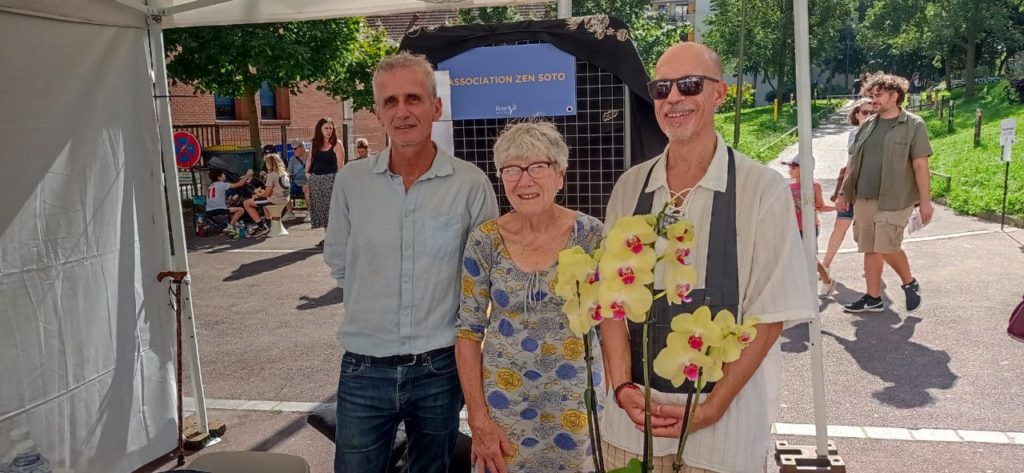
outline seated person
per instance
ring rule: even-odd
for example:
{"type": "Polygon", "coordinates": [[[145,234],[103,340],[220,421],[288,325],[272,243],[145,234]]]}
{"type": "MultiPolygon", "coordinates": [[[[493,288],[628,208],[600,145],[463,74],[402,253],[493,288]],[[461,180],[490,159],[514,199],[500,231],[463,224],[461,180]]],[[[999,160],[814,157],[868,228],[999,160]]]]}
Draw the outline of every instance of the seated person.
{"type": "Polygon", "coordinates": [[[265,155],[264,162],[267,172],[265,181],[265,187],[254,192],[253,197],[244,201],[245,210],[255,223],[255,228],[251,234],[255,237],[265,235],[270,229],[269,222],[261,214],[258,208],[267,205],[287,205],[290,198],[289,194],[290,184],[288,175],[281,157],[275,153],[265,155]]]}
{"type": "Polygon", "coordinates": [[[228,183],[226,174],[223,170],[214,168],[210,170],[209,175],[212,184],[208,187],[207,194],[206,213],[207,217],[215,221],[220,217],[230,214],[230,220],[224,230],[225,233],[234,233],[236,224],[245,211],[240,207],[229,207],[226,199],[228,189],[234,189],[242,187],[248,182],[249,176],[244,176],[234,183],[228,183]]]}
{"type": "MultiPolygon", "coordinates": [[[[308,158],[305,147],[301,140],[292,140],[291,144],[294,150],[294,155],[289,162],[287,168],[287,173],[292,178],[291,185],[290,194],[297,197],[300,193],[304,198],[307,206],[309,201],[308,194],[308,187],[306,181],[306,161],[308,158]]],[[[292,220],[296,217],[292,213],[294,201],[290,200],[285,210],[286,213],[282,220],[292,220]]]]}

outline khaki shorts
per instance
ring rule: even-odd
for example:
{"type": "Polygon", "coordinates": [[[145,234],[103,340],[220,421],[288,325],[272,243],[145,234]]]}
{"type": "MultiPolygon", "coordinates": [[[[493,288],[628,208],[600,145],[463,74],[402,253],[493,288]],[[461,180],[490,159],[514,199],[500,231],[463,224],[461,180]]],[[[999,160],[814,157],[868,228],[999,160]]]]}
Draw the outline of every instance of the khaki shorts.
{"type": "Polygon", "coordinates": [[[904,230],[907,225],[913,210],[913,205],[902,210],[890,211],[879,211],[877,199],[859,199],[855,202],[853,223],[855,240],[858,244],[858,251],[862,253],[874,252],[881,253],[893,253],[900,250],[904,235],[904,230]]]}

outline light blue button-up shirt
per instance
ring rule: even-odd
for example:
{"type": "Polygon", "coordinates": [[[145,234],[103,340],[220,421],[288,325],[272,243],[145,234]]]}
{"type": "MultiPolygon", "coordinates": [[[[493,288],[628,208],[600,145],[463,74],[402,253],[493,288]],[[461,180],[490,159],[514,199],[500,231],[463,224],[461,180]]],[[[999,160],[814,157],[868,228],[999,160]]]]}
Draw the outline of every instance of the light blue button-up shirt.
{"type": "Polygon", "coordinates": [[[456,158],[438,148],[431,168],[406,191],[401,177],[389,171],[390,147],[379,154],[348,163],[338,174],[332,194],[329,225],[325,241],[324,258],[339,286],[344,288],[345,316],[338,333],[339,341],[346,351],[372,356],[420,353],[454,345],[461,288],[461,260],[468,233],[482,222],[498,217],[498,206],[492,185],[485,174],[475,165],[456,158]]]}

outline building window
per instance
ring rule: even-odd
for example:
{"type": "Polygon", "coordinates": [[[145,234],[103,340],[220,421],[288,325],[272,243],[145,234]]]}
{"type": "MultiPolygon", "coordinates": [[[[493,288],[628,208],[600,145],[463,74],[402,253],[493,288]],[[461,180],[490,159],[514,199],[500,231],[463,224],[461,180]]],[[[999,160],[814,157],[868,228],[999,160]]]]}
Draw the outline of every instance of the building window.
{"type": "Polygon", "coordinates": [[[666,15],[667,15],[668,11],[667,10],[667,5],[663,4],[661,4],[657,6],[657,10],[659,14],[666,15]]]}
{"type": "Polygon", "coordinates": [[[235,98],[231,97],[227,97],[219,95],[214,95],[215,107],[215,116],[217,120],[232,120],[236,119],[235,106],[235,98]]]}
{"type": "Polygon", "coordinates": [[[263,82],[259,93],[261,108],[261,118],[265,120],[273,120],[278,118],[277,116],[276,97],[275,90],[270,86],[268,82],[263,82]]]}
{"type": "Polygon", "coordinates": [[[685,10],[684,11],[685,6],[682,4],[675,4],[674,7],[674,11],[673,15],[675,21],[680,22],[684,20],[685,10]]]}

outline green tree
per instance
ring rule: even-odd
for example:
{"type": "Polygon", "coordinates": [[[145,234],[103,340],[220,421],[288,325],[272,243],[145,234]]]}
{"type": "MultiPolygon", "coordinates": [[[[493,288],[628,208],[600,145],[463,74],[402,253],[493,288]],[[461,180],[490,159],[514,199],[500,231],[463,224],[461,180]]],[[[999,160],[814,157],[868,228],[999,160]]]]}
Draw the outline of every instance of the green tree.
{"type": "Polygon", "coordinates": [[[653,71],[657,61],[667,48],[685,39],[689,31],[689,26],[684,24],[673,25],[667,22],[666,15],[652,12],[650,0],[574,0],[572,7],[573,16],[606,15],[621,19],[628,25],[634,45],[647,70],[649,75],[653,75],[653,71]]]}
{"type": "MultiPolygon", "coordinates": [[[[745,45],[745,72],[763,76],[776,95],[783,94],[792,89],[794,83],[795,69],[793,6],[792,0],[742,0],[747,2],[745,45]]],[[[840,36],[843,28],[853,17],[855,4],[850,0],[817,0],[809,4],[810,53],[812,63],[824,67],[837,53],[840,46],[846,47],[840,36]]],[[[707,31],[704,36],[705,43],[716,51],[733,70],[737,59],[740,30],[741,0],[711,0],[711,14],[706,20],[707,31]]]]}
{"type": "Polygon", "coordinates": [[[1019,10],[1019,0],[888,0],[874,2],[869,9],[861,26],[861,36],[868,47],[897,54],[917,53],[932,57],[936,63],[941,63],[946,70],[947,80],[951,78],[954,67],[962,71],[965,84],[965,97],[975,96],[975,81],[979,59],[979,49],[986,45],[1004,50],[1019,47],[1020,34],[1010,16],[1019,10]]]}
{"type": "MultiPolygon", "coordinates": [[[[363,50],[367,41],[374,45],[380,38],[378,33],[367,33],[363,18],[255,24],[171,29],[165,32],[167,71],[171,79],[190,85],[198,91],[244,98],[247,106],[251,145],[258,149],[261,145],[255,95],[263,83],[286,88],[295,94],[302,86],[314,83],[335,84],[338,79],[361,77],[355,68],[364,68],[371,60],[370,55],[380,53],[384,48],[368,51],[363,50]]],[[[358,98],[358,81],[353,80],[350,87],[325,88],[338,99],[358,98]]]]}
{"type": "Polygon", "coordinates": [[[481,23],[485,24],[496,23],[503,23],[519,21],[523,19],[516,7],[508,6],[506,7],[484,7],[473,9],[458,9],[457,24],[470,24],[481,23]]]}
{"type": "Polygon", "coordinates": [[[344,62],[335,62],[324,78],[318,83],[317,88],[336,98],[352,100],[353,110],[372,110],[373,105],[372,76],[376,66],[382,58],[397,52],[398,48],[397,44],[388,38],[386,30],[382,28],[370,28],[363,23],[352,50],[345,58],[344,62]]]}

